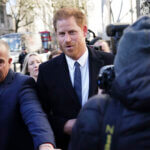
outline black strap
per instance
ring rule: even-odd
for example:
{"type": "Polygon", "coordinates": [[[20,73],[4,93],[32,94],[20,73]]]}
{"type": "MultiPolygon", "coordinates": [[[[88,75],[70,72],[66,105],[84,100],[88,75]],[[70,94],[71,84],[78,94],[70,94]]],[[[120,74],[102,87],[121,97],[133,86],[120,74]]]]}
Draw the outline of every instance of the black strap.
{"type": "Polygon", "coordinates": [[[107,96],[107,102],[105,106],[103,122],[102,123],[102,137],[103,135],[102,145],[101,149],[104,150],[117,150],[118,133],[117,131],[119,130],[120,126],[121,117],[121,113],[123,109],[122,110],[122,106],[119,101],[113,99],[109,97],[109,100],[107,96]]]}

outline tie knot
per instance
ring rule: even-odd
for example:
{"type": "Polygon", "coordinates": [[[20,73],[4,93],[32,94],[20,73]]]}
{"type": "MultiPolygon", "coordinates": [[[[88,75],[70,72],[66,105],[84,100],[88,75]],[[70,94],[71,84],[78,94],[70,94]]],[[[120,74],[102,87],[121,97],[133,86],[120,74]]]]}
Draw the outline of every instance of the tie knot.
{"type": "Polygon", "coordinates": [[[74,63],[75,67],[80,67],[80,65],[77,61],[74,63]]]}

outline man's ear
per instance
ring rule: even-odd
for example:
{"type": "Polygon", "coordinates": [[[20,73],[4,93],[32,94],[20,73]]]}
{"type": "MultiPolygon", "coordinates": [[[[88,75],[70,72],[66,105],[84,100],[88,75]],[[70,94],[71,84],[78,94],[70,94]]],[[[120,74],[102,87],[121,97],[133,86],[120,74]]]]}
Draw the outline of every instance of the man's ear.
{"type": "Polygon", "coordinates": [[[11,64],[12,62],[12,58],[9,58],[8,63],[11,64]]]}
{"type": "Polygon", "coordinates": [[[84,25],[83,28],[83,32],[85,37],[86,37],[88,30],[86,25],[84,25]]]}

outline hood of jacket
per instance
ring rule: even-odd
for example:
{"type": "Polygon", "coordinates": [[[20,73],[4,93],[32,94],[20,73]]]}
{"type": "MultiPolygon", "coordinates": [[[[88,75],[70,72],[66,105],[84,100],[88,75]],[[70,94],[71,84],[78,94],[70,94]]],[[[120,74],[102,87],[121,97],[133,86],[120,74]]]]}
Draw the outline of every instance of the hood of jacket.
{"type": "Polygon", "coordinates": [[[143,111],[150,111],[150,61],[148,60],[140,64],[134,63],[134,64],[127,67],[120,72],[115,79],[112,85],[112,95],[113,97],[118,99],[122,103],[129,109],[131,109],[143,111]]]}

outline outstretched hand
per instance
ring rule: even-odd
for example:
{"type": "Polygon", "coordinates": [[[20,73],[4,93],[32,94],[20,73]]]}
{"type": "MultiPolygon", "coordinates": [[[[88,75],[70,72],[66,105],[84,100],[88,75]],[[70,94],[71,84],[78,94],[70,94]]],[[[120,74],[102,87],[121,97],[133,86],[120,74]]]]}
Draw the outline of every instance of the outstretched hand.
{"type": "Polygon", "coordinates": [[[62,150],[60,149],[55,149],[52,144],[48,143],[44,144],[42,144],[39,146],[39,150],[62,150]]]}
{"type": "Polygon", "coordinates": [[[76,121],[76,119],[71,119],[67,121],[64,126],[64,132],[67,134],[71,135],[72,129],[76,121]]]}

